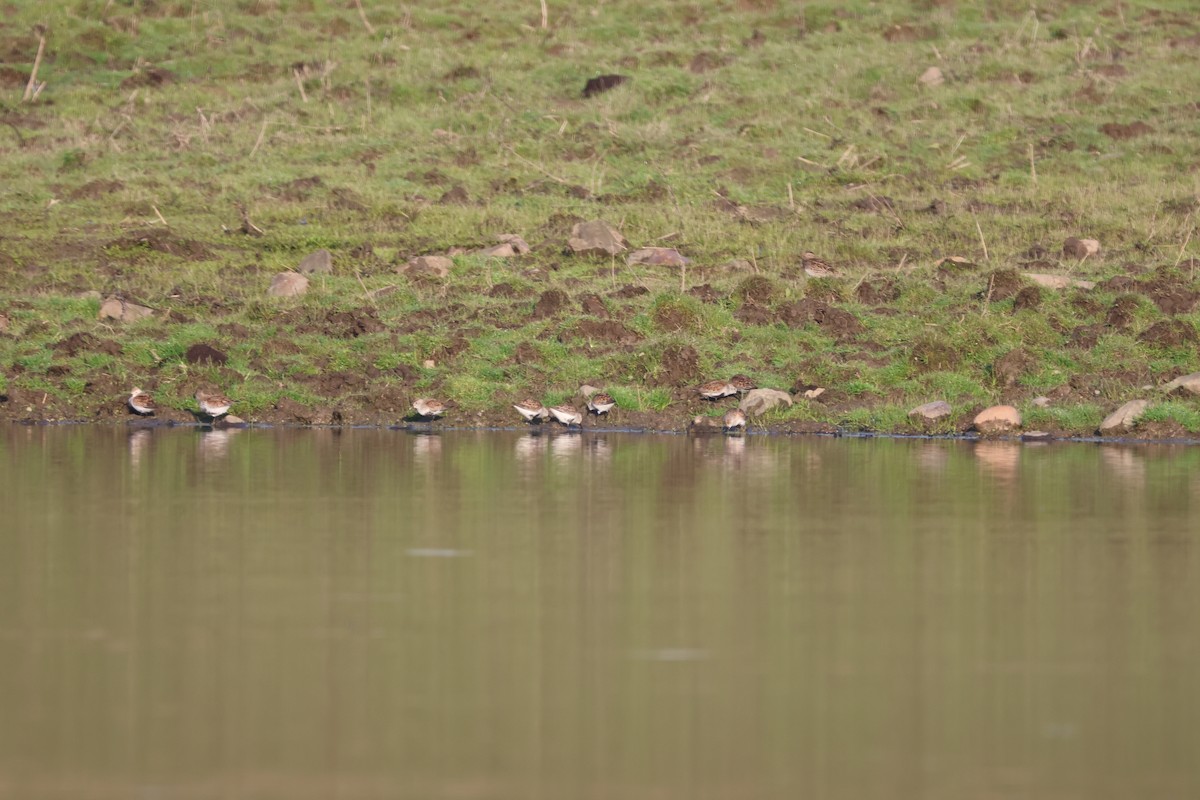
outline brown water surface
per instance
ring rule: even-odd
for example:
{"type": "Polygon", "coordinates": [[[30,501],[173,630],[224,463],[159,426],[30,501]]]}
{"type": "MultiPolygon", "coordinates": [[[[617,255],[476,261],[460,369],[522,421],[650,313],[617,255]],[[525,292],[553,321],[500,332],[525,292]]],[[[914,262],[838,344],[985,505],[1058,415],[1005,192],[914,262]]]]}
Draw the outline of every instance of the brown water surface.
{"type": "Polygon", "coordinates": [[[394,431],[221,431],[9,426],[0,429],[0,798],[1105,798],[1200,797],[1200,449],[912,441],[487,433],[408,434],[394,431]]]}

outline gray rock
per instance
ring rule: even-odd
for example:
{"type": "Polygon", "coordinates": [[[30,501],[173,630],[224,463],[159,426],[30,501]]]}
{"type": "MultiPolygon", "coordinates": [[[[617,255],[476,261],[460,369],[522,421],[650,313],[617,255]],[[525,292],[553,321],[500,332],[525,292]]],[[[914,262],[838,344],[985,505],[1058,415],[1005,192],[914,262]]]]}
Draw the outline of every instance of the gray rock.
{"type": "Polygon", "coordinates": [[[751,416],[758,416],[772,409],[782,406],[790,407],[793,403],[791,395],[783,391],[772,389],[759,388],[748,391],[739,405],[739,409],[751,416]]]}
{"type": "Polygon", "coordinates": [[[1067,276],[1041,273],[1024,272],[1023,276],[1035,284],[1044,288],[1059,290],[1073,287],[1079,289],[1090,290],[1095,288],[1095,282],[1071,278],[1067,276]]]}
{"type": "Polygon", "coordinates": [[[1017,409],[1010,405],[996,405],[983,410],[974,418],[973,423],[975,429],[982,433],[988,434],[1001,433],[1021,427],[1021,417],[1017,409]]]}
{"type": "Polygon", "coordinates": [[[615,255],[628,249],[629,243],[620,232],[603,220],[593,220],[575,224],[567,243],[571,251],[578,255],[615,255]]]}
{"type": "Polygon", "coordinates": [[[410,260],[397,271],[412,277],[424,277],[447,278],[454,262],[447,256],[421,256],[410,260]]]}
{"type": "Polygon", "coordinates": [[[1069,237],[1064,241],[1063,250],[1063,255],[1070,258],[1081,259],[1099,254],[1101,250],[1101,246],[1099,241],[1094,239],[1084,239],[1073,237],[1069,237]]]}
{"type": "Polygon", "coordinates": [[[1170,382],[1163,387],[1164,391],[1170,393],[1175,392],[1182,394],[1200,395],[1200,372],[1196,372],[1176,379],[1170,382]]]}
{"type": "Polygon", "coordinates": [[[307,291],[309,283],[307,278],[295,272],[282,272],[275,275],[268,290],[268,295],[274,297],[294,297],[304,295],[307,291]]]}
{"type": "Polygon", "coordinates": [[[942,85],[945,79],[941,69],[935,66],[931,66],[924,71],[918,79],[918,82],[926,86],[934,87],[942,85]]]}
{"type": "Polygon", "coordinates": [[[1106,434],[1128,432],[1133,428],[1137,421],[1144,413],[1150,404],[1148,400],[1133,400],[1124,404],[1105,418],[1099,426],[1099,433],[1106,434]]]}
{"type": "Polygon", "coordinates": [[[332,254],[326,249],[320,249],[305,257],[296,267],[297,272],[304,275],[313,274],[331,274],[333,270],[332,254]]]}
{"type": "Polygon", "coordinates": [[[627,265],[638,265],[680,267],[688,265],[691,261],[674,248],[660,247],[644,247],[630,253],[626,260],[627,265]]]}
{"type": "Polygon", "coordinates": [[[155,312],[153,309],[133,303],[117,297],[108,297],[102,302],[98,316],[100,320],[111,319],[126,322],[130,322],[154,316],[155,312]]]}
{"type": "Polygon", "coordinates": [[[923,404],[914,408],[908,412],[908,417],[917,417],[929,421],[935,421],[948,416],[952,413],[952,408],[948,402],[939,400],[923,404]]]}

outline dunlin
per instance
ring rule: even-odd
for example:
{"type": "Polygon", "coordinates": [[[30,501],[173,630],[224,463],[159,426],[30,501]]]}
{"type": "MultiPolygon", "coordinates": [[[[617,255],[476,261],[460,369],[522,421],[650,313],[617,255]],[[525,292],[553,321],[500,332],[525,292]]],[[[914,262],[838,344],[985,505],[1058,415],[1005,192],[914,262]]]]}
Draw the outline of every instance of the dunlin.
{"type": "Polygon", "coordinates": [[[802,256],[802,262],[804,271],[809,277],[818,278],[833,277],[839,275],[838,270],[812,252],[807,250],[802,256]]]}
{"type": "Polygon", "coordinates": [[[527,422],[539,421],[548,419],[549,413],[542,403],[532,399],[528,398],[512,406],[527,422]]]}
{"type": "Polygon", "coordinates": [[[412,407],[418,415],[424,418],[436,418],[442,416],[446,411],[446,407],[444,403],[436,399],[424,398],[417,398],[412,402],[412,407]]]}
{"type": "Polygon", "coordinates": [[[743,394],[759,387],[750,379],[746,375],[739,374],[731,377],[729,384],[738,392],[743,394]]]}
{"type": "Polygon", "coordinates": [[[714,380],[702,384],[698,387],[698,391],[705,399],[717,399],[731,395],[736,394],[737,390],[729,381],[721,380],[714,380]]]}
{"type": "Polygon", "coordinates": [[[140,415],[153,415],[156,411],[156,404],[152,396],[144,392],[139,388],[136,387],[132,389],[131,394],[127,402],[129,407],[136,413],[140,415]]]}
{"type": "Polygon", "coordinates": [[[723,420],[723,427],[726,432],[730,432],[741,427],[744,431],[747,421],[746,413],[739,409],[733,409],[725,414],[723,420]]]}
{"type": "Polygon", "coordinates": [[[227,397],[218,393],[209,393],[202,391],[197,391],[194,396],[199,408],[200,412],[204,415],[214,419],[224,415],[231,409],[232,401],[227,397]]]}
{"type": "Polygon", "coordinates": [[[562,405],[549,408],[549,413],[560,423],[566,426],[581,426],[583,419],[583,414],[574,407],[567,405],[562,405]]]}
{"type": "Polygon", "coordinates": [[[588,398],[587,405],[588,409],[598,415],[607,413],[616,406],[616,402],[612,396],[606,393],[594,393],[588,398]]]}

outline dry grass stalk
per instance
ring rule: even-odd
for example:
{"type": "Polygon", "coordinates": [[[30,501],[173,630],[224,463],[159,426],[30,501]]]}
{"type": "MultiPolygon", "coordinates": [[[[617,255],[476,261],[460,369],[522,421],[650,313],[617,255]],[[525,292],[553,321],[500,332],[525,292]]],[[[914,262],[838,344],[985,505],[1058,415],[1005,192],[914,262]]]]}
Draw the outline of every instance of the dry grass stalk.
{"type": "Polygon", "coordinates": [[[370,35],[375,36],[375,30],[368,20],[362,5],[361,0],[353,0],[359,16],[364,26],[370,35]]]}
{"type": "Polygon", "coordinates": [[[39,36],[39,43],[38,48],[30,76],[23,95],[22,102],[29,102],[35,99],[44,85],[39,86],[37,82],[37,76],[39,68],[43,58],[46,44],[46,31],[44,27],[39,24],[35,29],[39,36]]]}

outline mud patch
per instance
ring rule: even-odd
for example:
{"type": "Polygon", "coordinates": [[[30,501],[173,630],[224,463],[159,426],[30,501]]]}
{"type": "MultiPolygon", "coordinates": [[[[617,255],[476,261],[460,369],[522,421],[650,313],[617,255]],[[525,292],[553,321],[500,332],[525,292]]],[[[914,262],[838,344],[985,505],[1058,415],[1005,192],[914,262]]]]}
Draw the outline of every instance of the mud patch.
{"type": "Polygon", "coordinates": [[[861,282],[855,291],[855,298],[861,303],[868,305],[880,305],[896,301],[900,295],[900,291],[895,281],[889,277],[877,280],[861,282]]]}
{"type": "Polygon", "coordinates": [[[1024,281],[1018,272],[1013,269],[1002,269],[992,272],[988,277],[987,284],[979,295],[981,299],[993,302],[1003,301],[1016,296],[1024,286],[1024,281]]]}
{"type": "Polygon", "coordinates": [[[124,189],[126,184],[118,180],[93,180],[73,190],[68,196],[71,200],[88,200],[101,198],[124,189]]]}
{"type": "Polygon", "coordinates": [[[533,318],[538,319],[543,319],[555,316],[563,312],[569,303],[569,297],[565,292],[555,289],[545,291],[541,294],[533,309],[533,318]]]}
{"type": "Polygon", "coordinates": [[[698,286],[693,287],[687,291],[687,295],[695,297],[705,303],[717,303],[724,299],[724,296],[714,289],[711,285],[706,283],[698,286]]]}
{"type": "Polygon", "coordinates": [[[1042,293],[1040,288],[1036,286],[1028,286],[1021,289],[1014,297],[1013,310],[1014,313],[1022,310],[1034,310],[1039,308],[1042,302],[1042,293]]]}
{"type": "Polygon", "coordinates": [[[599,296],[592,293],[588,293],[580,296],[580,304],[582,312],[589,315],[606,319],[609,315],[607,309],[599,296]]]}
{"type": "Polygon", "coordinates": [[[378,317],[374,309],[366,308],[361,308],[349,311],[328,311],[323,320],[322,330],[325,334],[341,338],[356,338],[360,336],[384,331],[385,327],[378,317]]]}
{"type": "Polygon", "coordinates": [[[122,80],[120,84],[120,89],[147,88],[154,88],[177,82],[177,75],[169,70],[155,67],[149,67],[140,70],[122,80]]]}
{"type": "Polygon", "coordinates": [[[178,257],[188,261],[204,261],[212,259],[213,254],[204,244],[177,236],[167,228],[149,228],[132,232],[126,236],[110,241],[104,246],[106,250],[142,251],[166,254],[178,257]]]}
{"type": "Polygon", "coordinates": [[[630,299],[648,294],[649,290],[642,286],[628,284],[610,293],[609,297],[616,299],[630,299]]]}
{"type": "Polygon", "coordinates": [[[775,321],[774,314],[768,309],[760,305],[753,303],[744,303],[734,314],[734,318],[740,322],[749,325],[758,325],[756,326],[768,325],[775,321]]]}
{"type": "Polygon", "coordinates": [[[1101,133],[1115,140],[1128,140],[1152,133],[1156,129],[1141,120],[1126,124],[1112,122],[1104,124],[1100,128],[1101,133]]]}
{"type": "Polygon", "coordinates": [[[1019,348],[1009,352],[993,363],[991,370],[993,380],[998,387],[1008,388],[1016,385],[1021,378],[1029,374],[1037,364],[1035,360],[1029,353],[1019,348]]]}
{"type": "Polygon", "coordinates": [[[910,363],[923,372],[948,371],[955,369],[961,361],[961,355],[959,349],[946,342],[929,338],[921,338],[914,343],[909,357],[910,363]]]}
{"type": "Polygon", "coordinates": [[[89,352],[101,353],[116,356],[122,352],[122,347],[118,342],[111,340],[100,340],[90,334],[79,332],[51,346],[55,352],[68,357],[74,357],[80,353],[89,352]]]}
{"type": "Polygon", "coordinates": [[[1117,330],[1125,330],[1131,325],[1140,304],[1136,296],[1124,295],[1116,299],[1105,315],[1105,324],[1117,330]]]}
{"type": "Polygon", "coordinates": [[[772,279],[759,275],[755,275],[744,279],[737,287],[735,294],[745,302],[763,305],[769,304],[775,299],[779,292],[778,287],[772,279]]]}
{"type": "Polygon", "coordinates": [[[198,343],[189,347],[185,354],[185,360],[190,364],[207,364],[211,365],[222,366],[226,364],[228,360],[227,354],[205,343],[198,343]]]}

